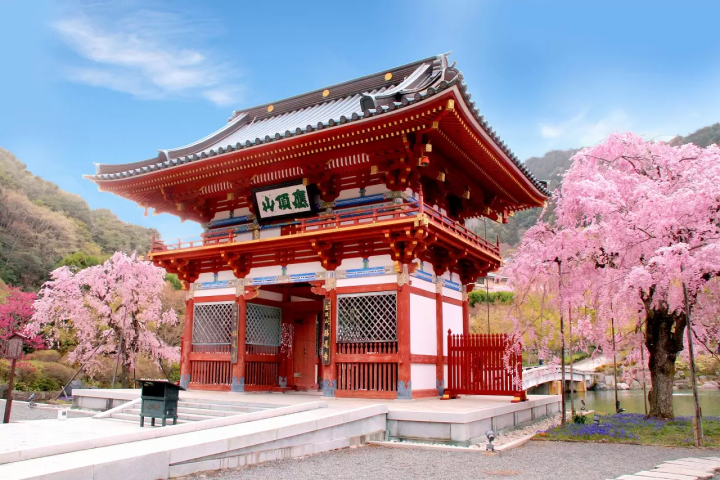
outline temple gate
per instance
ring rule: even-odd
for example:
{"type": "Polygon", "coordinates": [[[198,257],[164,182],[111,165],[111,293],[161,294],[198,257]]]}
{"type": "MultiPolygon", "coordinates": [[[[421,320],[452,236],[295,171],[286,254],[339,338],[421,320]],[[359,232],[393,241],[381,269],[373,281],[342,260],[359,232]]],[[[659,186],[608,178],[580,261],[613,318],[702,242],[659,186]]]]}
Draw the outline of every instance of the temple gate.
{"type": "Polygon", "coordinates": [[[204,231],[199,237],[179,240],[154,239],[148,259],[178,276],[187,290],[187,312],[182,342],[181,383],[188,388],[235,391],[321,389],[324,395],[384,398],[411,398],[440,395],[448,384],[446,330],[469,333],[468,292],[476,279],[498,268],[502,262],[498,242],[486,240],[464,226],[465,219],[483,216],[503,223],[517,211],[543,205],[549,192],[529,173],[476,109],[458,70],[441,55],[280,101],[234,112],[224,128],[181,148],[162,150],[153,159],[124,165],[96,165],[96,174],[86,176],[103,190],[131,199],[146,209],[202,223],[204,231]]]}

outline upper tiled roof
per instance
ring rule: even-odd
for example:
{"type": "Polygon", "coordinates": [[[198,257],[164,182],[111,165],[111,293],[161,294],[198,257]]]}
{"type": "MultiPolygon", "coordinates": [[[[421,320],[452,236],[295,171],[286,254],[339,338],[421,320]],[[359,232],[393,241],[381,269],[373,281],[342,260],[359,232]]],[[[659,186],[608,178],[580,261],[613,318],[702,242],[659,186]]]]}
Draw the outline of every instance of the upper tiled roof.
{"type": "Polygon", "coordinates": [[[96,174],[86,177],[96,180],[111,180],[132,177],[182,164],[193,162],[224,153],[315,131],[389,112],[421,101],[455,85],[459,85],[459,90],[481,126],[495,142],[544,195],[550,194],[545,185],[537,180],[499,137],[472,102],[461,72],[449,64],[447,54],[431,57],[384,72],[378,73],[272,103],[233,112],[227,124],[215,132],[191,144],[182,147],[158,151],[158,156],[144,161],[117,165],[96,164],[96,174]]]}

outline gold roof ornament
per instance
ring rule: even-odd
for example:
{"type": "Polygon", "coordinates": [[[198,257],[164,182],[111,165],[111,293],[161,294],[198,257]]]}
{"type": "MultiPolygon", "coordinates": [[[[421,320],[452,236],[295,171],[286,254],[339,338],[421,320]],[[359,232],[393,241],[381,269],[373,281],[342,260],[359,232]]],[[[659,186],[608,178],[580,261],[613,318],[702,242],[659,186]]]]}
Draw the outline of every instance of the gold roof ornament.
{"type": "Polygon", "coordinates": [[[267,107],[267,110],[269,113],[273,111],[274,109],[274,105],[271,105],[267,107]]]}
{"type": "Polygon", "coordinates": [[[330,92],[328,89],[324,89],[326,90],[323,90],[322,95],[324,99],[325,97],[329,96],[330,92]]]}
{"type": "Polygon", "coordinates": [[[389,72],[384,75],[384,79],[387,81],[391,80],[393,78],[393,74],[390,72],[389,72]]]}

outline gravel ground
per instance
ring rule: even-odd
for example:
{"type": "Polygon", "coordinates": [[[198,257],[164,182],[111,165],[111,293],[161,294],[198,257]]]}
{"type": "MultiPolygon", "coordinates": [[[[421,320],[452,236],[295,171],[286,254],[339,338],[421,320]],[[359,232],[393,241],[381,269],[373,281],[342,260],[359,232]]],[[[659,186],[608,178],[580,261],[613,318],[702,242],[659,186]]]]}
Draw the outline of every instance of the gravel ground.
{"type": "Polygon", "coordinates": [[[417,449],[402,449],[368,446],[339,450],[302,458],[263,463],[255,466],[204,473],[181,478],[185,480],[205,479],[300,480],[336,480],[377,479],[386,480],[391,478],[436,480],[440,478],[465,479],[493,479],[509,477],[521,479],[544,480],[581,479],[586,480],[615,478],[619,476],[653,468],[665,461],[685,457],[720,456],[718,450],[704,450],[626,445],[539,441],[532,441],[525,445],[497,456],[490,456],[480,453],[433,451],[417,449]]]}
{"type": "MultiPolygon", "coordinates": [[[[39,408],[41,407],[29,408],[27,402],[13,400],[11,410],[10,422],[30,420],[53,419],[57,419],[57,408],[39,408]]],[[[97,414],[97,412],[84,411],[78,410],[71,410],[67,413],[70,418],[85,417],[97,414]]],[[[4,415],[5,406],[6,400],[0,400],[0,415],[4,415]]]]}

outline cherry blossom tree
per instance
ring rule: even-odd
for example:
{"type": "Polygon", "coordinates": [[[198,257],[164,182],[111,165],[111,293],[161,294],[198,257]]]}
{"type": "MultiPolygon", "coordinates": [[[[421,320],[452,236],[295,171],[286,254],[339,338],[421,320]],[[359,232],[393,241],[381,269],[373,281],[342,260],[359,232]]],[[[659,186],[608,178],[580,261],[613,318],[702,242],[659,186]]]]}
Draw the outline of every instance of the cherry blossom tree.
{"type": "Polygon", "coordinates": [[[161,294],[164,284],[164,270],[138,258],[134,253],[131,257],[119,251],[101,265],[94,266],[75,272],[67,267],[61,267],[51,273],[51,279],[43,285],[35,302],[33,320],[28,329],[32,333],[40,332],[57,340],[61,330],[72,330],[78,341],[77,346],[69,356],[70,361],[85,364],[85,370],[91,375],[97,372],[101,366],[100,357],[119,355],[123,378],[127,383],[129,372],[133,369],[138,355],[144,355],[154,360],[163,359],[174,362],[179,360],[178,348],[166,345],[155,332],[161,325],[174,325],[179,321],[173,309],[162,311],[161,294]]]}
{"type": "MultiPolygon", "coordinates": [[[[0,339],[4,339],[14,332],[19,332],[24,330],[26,326],[31,320],[33,313],[33,303],[37,295],[33,292],[23,292],[20,288],[14,287],[0,287],[6,291],[2,292],[2,297],[0,300],[0,339]]],[[[25,344],[35,348],[42,348],[44,344],[41,337],[37,336],[27,338],[25,344]]]]}
{"type": "Polygon", "coordinates": [[[617,348],[629,351],[626,361],[640,363],[640,348],[644,348],[652,385],[649,396],[650,416],[673,418],[672,390],[676,358],[687,345],[685,331],[688,321],[685,291],[693,325],[692,336],[696,351],[706,352],[715,349],[720,333],[719,306],[720,278],[720,148],[714,145],[703,149],[693,145],[673,146],[660,142],[647,142],[636,134],[612,134],[605,143],[578,152],[553,200],[556,206],[554,221],[541,220],[527,232],[515,255],[501,273],[509,277],[518,303],[539,298],[547,299],[532,317],[516,315],[516,326],[532,336],[548,324],[548,316],[541,313],[544,307],[576,312],[575,334],[586,344],[598,345],[605,353],[611,350],[611,321],[615,327],[617,348]]]}

